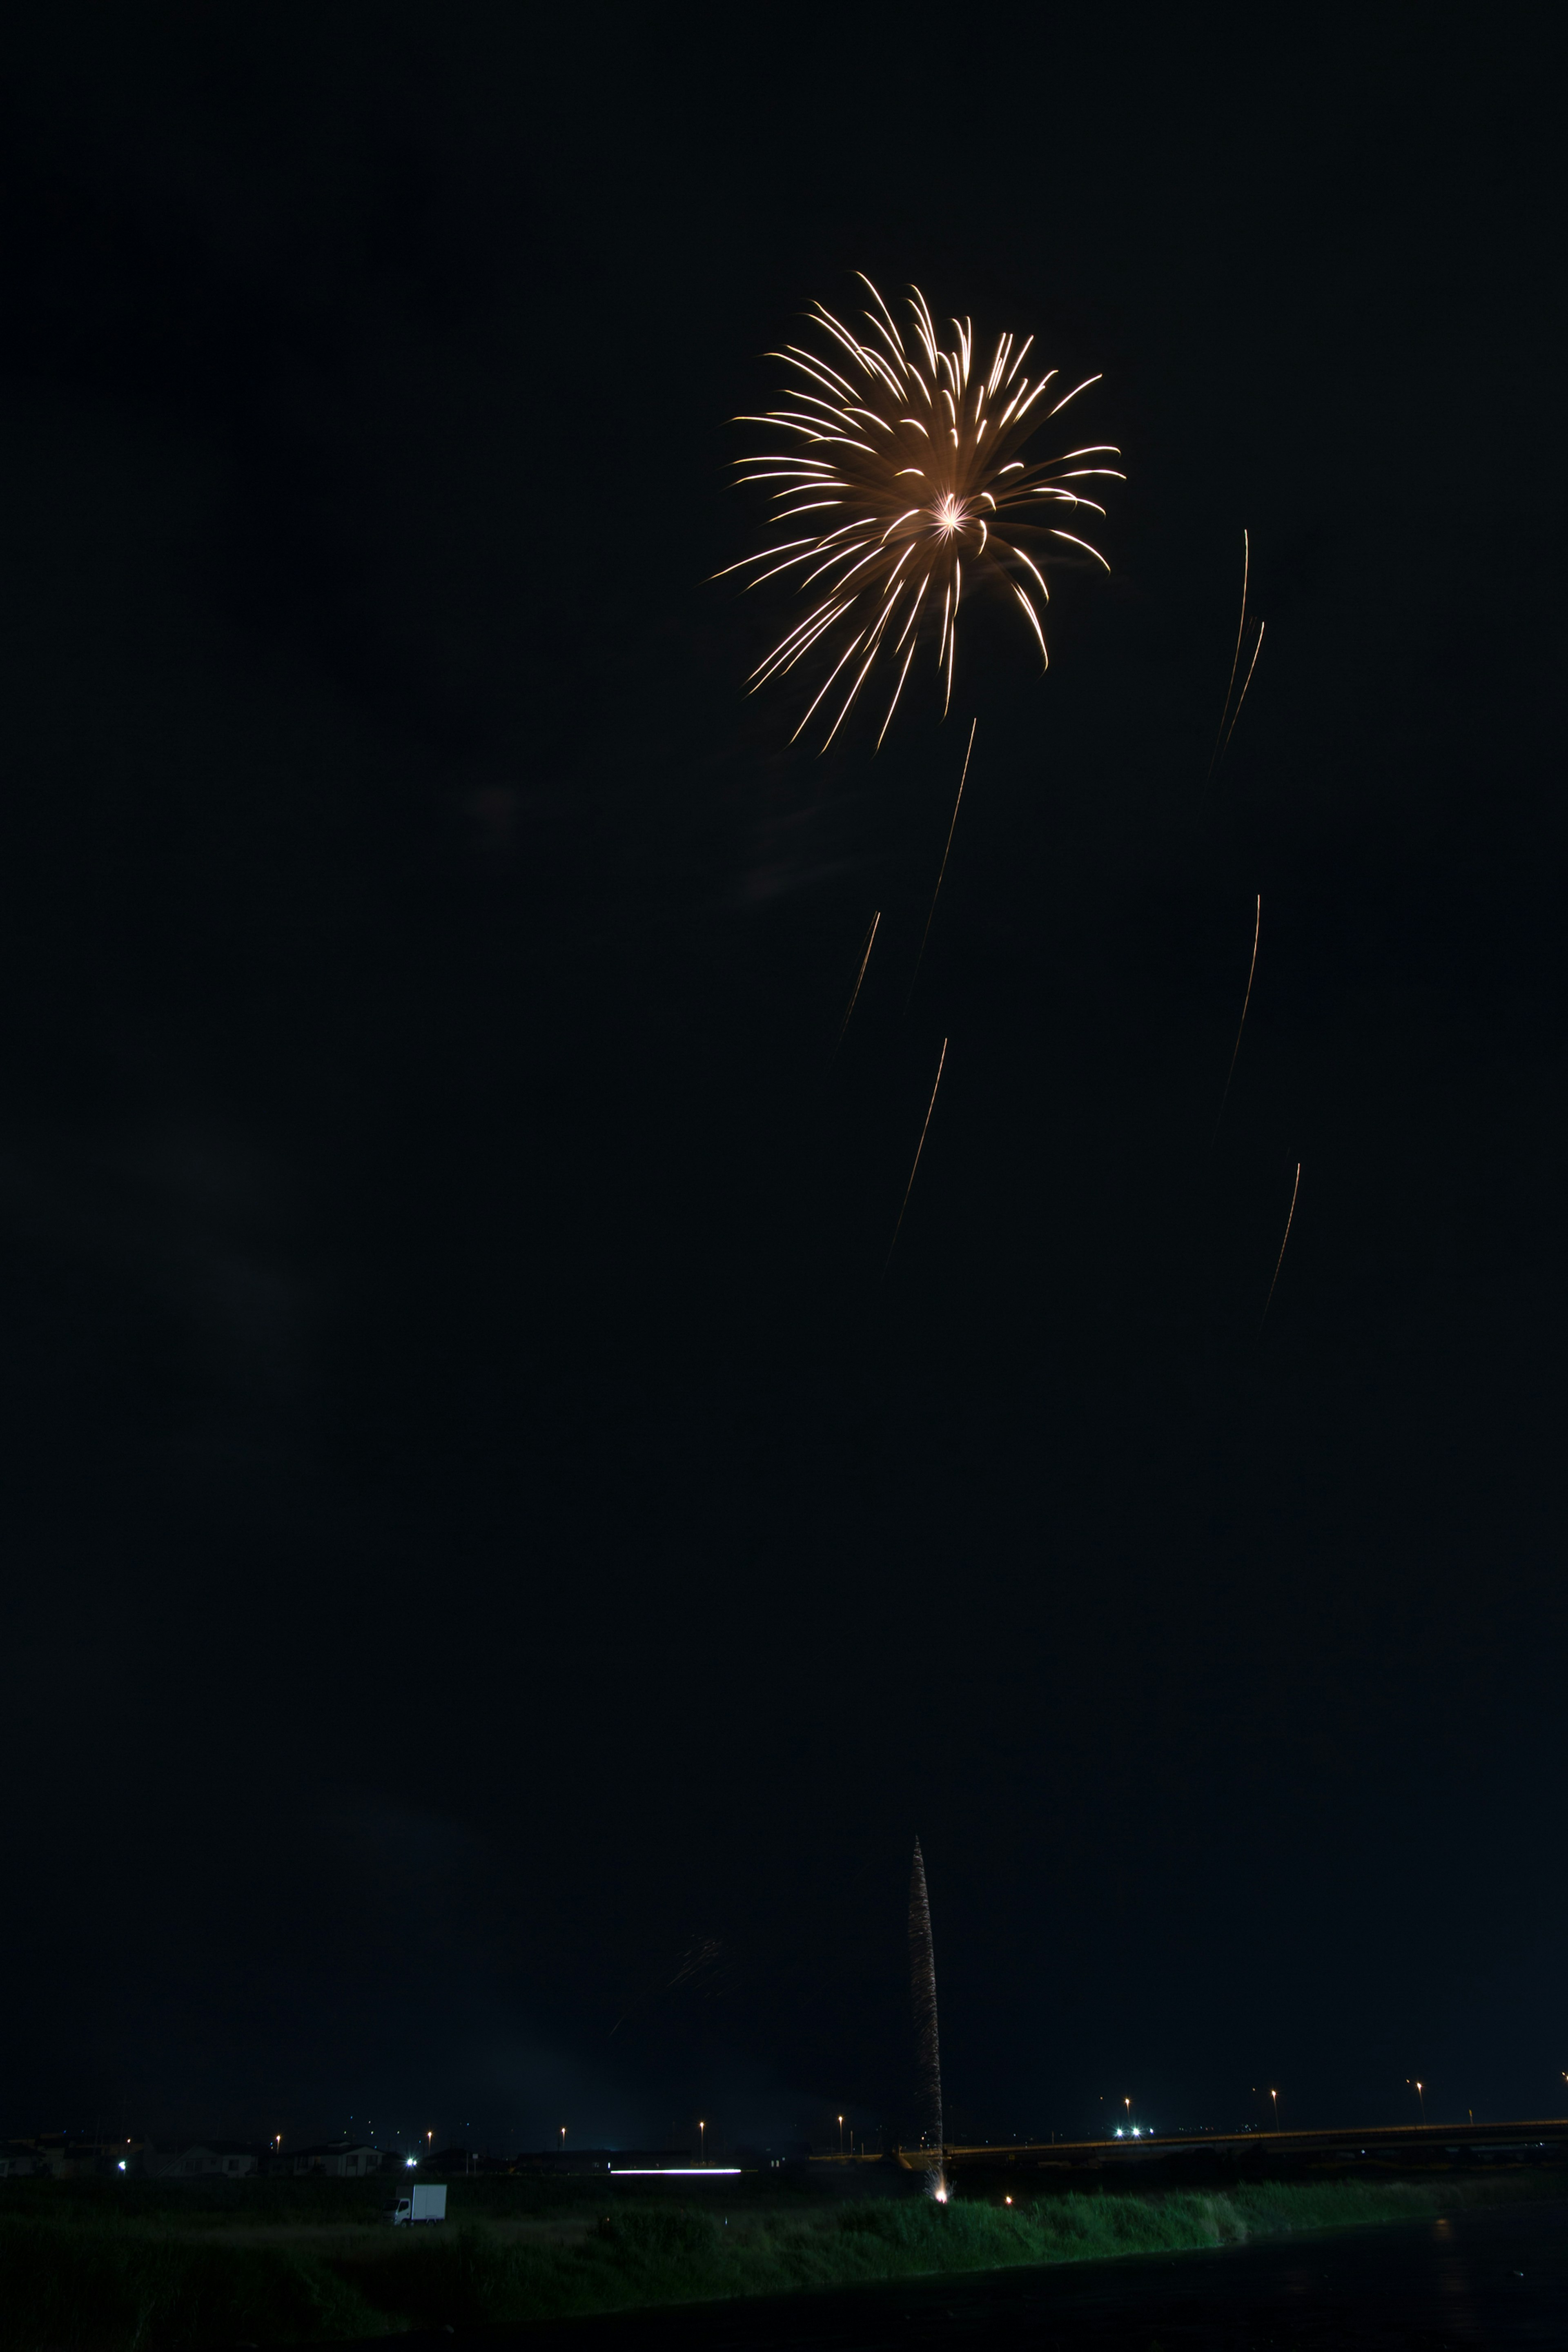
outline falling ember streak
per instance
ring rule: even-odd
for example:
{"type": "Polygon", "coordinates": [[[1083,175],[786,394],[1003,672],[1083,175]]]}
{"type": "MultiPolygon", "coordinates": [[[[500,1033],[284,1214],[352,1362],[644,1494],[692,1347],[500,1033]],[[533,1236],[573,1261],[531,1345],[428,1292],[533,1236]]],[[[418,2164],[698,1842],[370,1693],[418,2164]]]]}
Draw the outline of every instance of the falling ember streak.
{"type": "Polygon", "coordinates": [[[1254,944],[1240,1022],[1215,1125],[1215,1134],[1217,1138],[1237,1059],[1249,1003],[1258,955],[1260,932],[1261,896],[1258,894],[1254,944]]]}
{"type": "Polygon", "coordinates": [[[977,716],[973,723],[957,796],[937,883],[906,1001],[906,1012],[912,998],[946,868],[955,829],[977,727],[977,716]]]}
{"type": "Polygon", "coordinates": [[[1237,636],[1232,667],[1209,769],[1205,776],[1205,786],[1212,777],[1220,754],[1221,743],[1226,734],[1226,726],[1245,631],[1249,560],[1249,534],[1244,527],[1244,568],[1242,598],[1237,636]]]}
{"type": "Polygon", "coordinates": [[[939,1066],[910,1178],[883,1271],[884,1278],[893,1255],[915,1179],[942,1076],[949,1040],[944,1037],[939,1060],[939,1066]]]}
{"type": "Polygon", "coordinates": [[[1259,1328],[1259,1337],[1265,1325],[1289,1236],[1299,1189],[1301,1163],[1298,1162],[1292,1196],[1285,1234],[1259,1328]]]}
{"type": "Polygon", "coordinates": [[[936,2166],[925,2174],[926,2194],[939,2200],[945,2200],[945,2180],[942,2163],[943,2122],[933,1945],[927,1885],[921,1845],[917,1835],[913,1850],[909,1907],[911,1998],[916,2042],[916,2073],[917,2118],[924,2144],[936,2154],[936,2166]]]}
{"type": "Polygon", "coordinates": [[[1266,624],[1260,623],[1253,655],[1240,697],[1226,736],[1225,748],[1228,751],[1228,743],[1232,736],[1243,705],[1262,643],[1266,624]]]}
{"type": "MultiPolygon", "coordinates": [[[[952,321],[953,345],[942,348],[923,295],[912,289],[913,333],[908,344],[877,289],[858,272],[875,308],[865,310],[866,337],[818,304],[811,322],[830,342],[832,359],[795,345],[771,354],[792,373],[792,386],[773,411],[736,420],[766,430],[766,444],[741,461],[742,482],[769,485],[775,525],[816,513],[837,518],[816,538],[778,537],[728,572],[747,574],[749,587],[785,573],[798,590],[820,581],[824,600],[758,663],[748,684],[752,692],[809,655],[836,678],[858,657],[847,695],[823,716],[826,751],[863,692],[880,698],[889,667],[899,673],[877,740],[879,746],[899,704],[916,644],[934,652],[945,713],[952,695],[963,558],[971,560],[971,587],[1001,587],[1047,657],[1044,627],[1030,590],[1046,588],[1042,564],[1058,541],[1110,568],[1090,541],[1046,525],[1039,502],[1060,502],[1093,516],[1105,509],[1070,486],[1084,478],[1125,478],[1121,470],[1098,461],[1120,454],[1110,444],[1080,447],[1041,460],[1019,454],[1038,426],[1100,379],[1092,376],[1048,409],[1043,397],[1058,378],[1053,369],[1032,380],[1021,372],[1033,341],[1000,336],[990,363],[977,362],[971,323],[952,321]],[[900,578],[914,599],[897,637],[875,623],[900,578]],[[1037,562],[1022,542],[1033,538],[1037,562]]],[[[818,690],[795,733],[803,732],[824,703],[818,690]]]]}
{"type": "Polygon", "coordinates": [[[854,987],[845,1013],[834,1050],[836,1055],[851,1019],[868,962],[880,919],[880,910],[875,913],[865,942],[863,953],[854,987]]]}

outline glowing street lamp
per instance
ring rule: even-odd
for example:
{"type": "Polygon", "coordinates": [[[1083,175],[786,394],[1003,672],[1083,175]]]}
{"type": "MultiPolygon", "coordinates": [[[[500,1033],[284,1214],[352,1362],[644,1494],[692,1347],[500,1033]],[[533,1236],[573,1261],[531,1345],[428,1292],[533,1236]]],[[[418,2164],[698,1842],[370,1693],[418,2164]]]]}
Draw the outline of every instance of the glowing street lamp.
{"type": "Polygon", "coordinates": [[[705,2166],[705,2120],[700,2119],[699,2126],[700,2132],[700,2163],[705,2166]]]}
{"type": "Polygon", "coordinates": [[[837,2117],[839,2142],[839,2153],[842,2159],[844,2153],[844,2118],[841,2113],[837,2117]]]}
{"type": "Polygon", "coordinates": [[[1269,2095],[1273,2104],[1273,2122],[1275,2130],[1278,2131],[1279,2120],[1278,2103],[1279,2094],[1277,2089],[1271,2089],[1269,2095]]]}

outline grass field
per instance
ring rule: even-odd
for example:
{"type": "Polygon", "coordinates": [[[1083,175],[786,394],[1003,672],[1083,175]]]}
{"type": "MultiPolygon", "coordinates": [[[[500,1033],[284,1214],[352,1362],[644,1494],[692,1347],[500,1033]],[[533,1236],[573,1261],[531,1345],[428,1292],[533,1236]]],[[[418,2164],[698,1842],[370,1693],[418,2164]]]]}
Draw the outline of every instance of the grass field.
{"type": "MultiPolygon", "coordinates": [[[[1005,2206],[976,2200],[938,2207],[919,2197],[845,2202],[737,2197],[728,2212],[712,2200],[639,2200],[607,2212],[576,2193],[521,2210],[499,2181],[470,2200],[489,2216],[395,2235],[377,2216],[373,2190],[319,2199],[309,2192],[182,2203],[179,2193],[118,2207],[104,2199],[49,2200],[51,2184],[22,2184],[35,2193],[0,2199],[0,2347],[11,2352],[184,2352],[184,2348],[345,2340],[415,2326],[470,2326],[965,2271],[1213,2247],[1257,2237],[1415,2218],[1530,2185],[1512,2183],[1247,2185],[1220,2191],[1058,2193],[1005,2206]]],[[[460,2218],[462,2192],[480,2183],[453,2185],[451,2205],[460,2218]]]]}

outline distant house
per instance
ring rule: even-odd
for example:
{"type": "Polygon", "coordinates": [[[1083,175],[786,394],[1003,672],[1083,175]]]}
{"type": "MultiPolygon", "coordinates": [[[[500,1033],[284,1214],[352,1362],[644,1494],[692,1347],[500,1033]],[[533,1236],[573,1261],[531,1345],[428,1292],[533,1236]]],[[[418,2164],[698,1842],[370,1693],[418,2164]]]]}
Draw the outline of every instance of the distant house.
{"type": "Polygon", "coordinates": [[[131,2169],[131,2159],[141,2153],[142,2144],[131,2141],[107,2143],[75,2139],[62,2133],[48,2133],[29,2139],[9,2142],[0,2153],[0,2166],[8,2166],[7,2178],[27,2170],[47,2173],[58,2179],[77,2179],[119,2169],[122,2161],[131,2169]]]}
{"type": "Polygon", "coordinates": [[[268,2159],[268,2171],[299,2176],[318,2175],[332,2178],[360,2179],[381,2171],[383,2162],[382,2151],[373,2147],[342,2142],[280,2151],[268,2159]]]}
{"type": "Polygon", "coordinates": [[[0,2148],[0,2179],[26,2177],[41,2168],[40,2159],[33,2149],[24,2145],[13,2145],[0,2148]]]}
{"type": "Polygon", "coordinates": [[[258,2170],[259,2152],[254,2146],[236,2143],[209,2143],[190,2146],[179,2150],[149,2151],[143,2168],[151,2176],[167,2179],[243,2178],[258,2170]]]}

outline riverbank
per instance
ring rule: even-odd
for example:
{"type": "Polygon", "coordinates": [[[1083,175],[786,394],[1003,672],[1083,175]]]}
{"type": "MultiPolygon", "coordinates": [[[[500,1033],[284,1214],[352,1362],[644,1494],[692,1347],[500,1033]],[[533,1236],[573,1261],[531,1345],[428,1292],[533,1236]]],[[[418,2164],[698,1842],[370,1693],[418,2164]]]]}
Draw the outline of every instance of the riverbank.
{"type": "Polygon", "coordinates": [[[586,2203],[556,2214],[489,2218],[406,2232],[333,2217],[314,2230],[294,2214],[239,2231],[175,2213],[139,2217],[0,2209],[0,2348],[12,2352],[200,2352],[210,2346],[345,2342],[415,2327],[470,2327],[958,2273],[1181,2252],[1426,2217],[1545,2191],[1549,2183],[1454,2179],[1439,2183],[1249,2184],[1217,2192],[1066,2193],[997,2202],[909,2200],[733,2202],[648,2200],[605,2212],[586,2203]]]}

